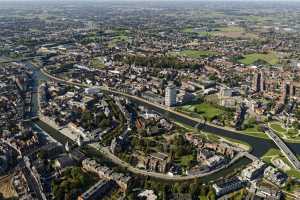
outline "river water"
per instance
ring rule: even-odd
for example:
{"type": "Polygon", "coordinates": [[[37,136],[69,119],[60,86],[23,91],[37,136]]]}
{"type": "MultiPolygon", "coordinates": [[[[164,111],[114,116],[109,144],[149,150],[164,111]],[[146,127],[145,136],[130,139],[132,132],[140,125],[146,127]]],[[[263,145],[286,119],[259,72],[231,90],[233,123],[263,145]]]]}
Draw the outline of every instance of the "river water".
{"type": "MultiPolygon", "coordinates": [[[[231,131],[220,128],[213,127],[208,125],[204,125],[201,129],[206,132],[209,132],[221,136],[245,142],[252,146],[252,154],[258,157],[260,157],[266,153],[270,148],[278,148],[273,141],[266,139],[259,138],[247,135],[241,134],[236,133],[231,131]]],[[[195,128],[196,122],[191,120],[174,114],[146,103],[142,102],[138,102],[134,99],[130,99],[134,102],[140,105],[142,105],[149,109],[153,110],[170,119],[175,120],[183,124],[186,124],[195,128]]],[[[27,66],[33,70],[34,74],[33,76],[34,80],[34,85],[35,91],[39,82],[50,80],[45,75],[41,73],[41,71],[37,68],[28,63],[27,62],[27,66]]],[[[300,144],[287,143],[293,152],[300,155],[300,144]]],[[[37,103],[37,93],[35,92],[33,96],[33,112],[35,116],[38,108],[37,103]]]]}

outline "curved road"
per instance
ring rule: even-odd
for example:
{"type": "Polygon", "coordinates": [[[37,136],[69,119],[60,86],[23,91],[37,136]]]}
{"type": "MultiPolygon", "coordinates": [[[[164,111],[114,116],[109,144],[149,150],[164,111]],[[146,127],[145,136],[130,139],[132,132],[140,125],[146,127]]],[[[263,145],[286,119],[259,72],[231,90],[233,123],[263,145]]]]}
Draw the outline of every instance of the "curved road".
{"type": "Polygon", "coordinates": [[[205,173],[195,174],[196,175],[179,176],[177,175],[171,176],[167,174],[160,173],[139,169],[122,160],[110,152],[109,149],[105,148],[97,148],[97,146],[92,144],[91,146],[98,149],[100,151],[105,155],[109,157],[114,163],[119,165],[125,168],[129,171],[135,174],[141,174],[139,175],[149,176],[157,178],[166,180],[181,181],[204,177],[213,174],[222,170],[229,167],[238,160],[243,157],[248,157],[248,153],[246,152],[241,152],[233,159],[227,164],[222,166],[222,167],[216,169],[205,173]]]}

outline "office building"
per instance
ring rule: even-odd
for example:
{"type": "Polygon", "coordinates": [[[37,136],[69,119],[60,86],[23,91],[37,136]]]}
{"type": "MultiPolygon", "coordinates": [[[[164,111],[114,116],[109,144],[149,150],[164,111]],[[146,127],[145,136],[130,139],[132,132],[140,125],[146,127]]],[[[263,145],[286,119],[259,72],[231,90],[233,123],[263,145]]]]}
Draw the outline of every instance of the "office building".
{"type": "Polygon", "coordinates": [[[172,83],[174,82],[169,82],[168,86],[166,87],[165,94],[165,105],[169,107],[175,106],[176,104],[176,86],[172,83]]]}

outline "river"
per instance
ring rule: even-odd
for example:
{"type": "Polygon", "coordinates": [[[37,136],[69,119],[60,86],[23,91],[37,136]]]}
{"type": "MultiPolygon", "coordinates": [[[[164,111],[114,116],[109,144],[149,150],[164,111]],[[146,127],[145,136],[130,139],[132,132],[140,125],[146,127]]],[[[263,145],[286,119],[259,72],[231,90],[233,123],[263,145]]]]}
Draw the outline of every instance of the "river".
{"type": "MultiPolygon", "coordinates": [[[[271,140],[261,138],[253,137],[253,136],[236,133],[235,132],[207,125],[202,126],[203,131],[212,133],[222,137],[225,137],[245,142],[252,146],[252,150],[251,154],[255,156],[260,157],[266,153],[270,148],[278,148],[271,140]]],[[[184,117],[173,114],[160,108],[155,107],[152,105],[142,102],[140,102],[134,99],[130,99],[134,102],[140,105],[142,105],[149,109],[153,110],[168,118],[193,127],[196,125],[196,122],[184,117]]],[[[34,89],[37,90],[37,86],[40,81],[45,81],[49,80],[39,69],[33,66],[29,63],[26,65],[33,70],[34,74],[33,76],[34,80],[34,89]]],[[[295,153],[300,155],[300,144],[286,143],[291,149],[295,153]]],[[[37,93],[35,92],[33,96],[33,111],[36,116],[38,107],[37,104],[37,93]]]]}

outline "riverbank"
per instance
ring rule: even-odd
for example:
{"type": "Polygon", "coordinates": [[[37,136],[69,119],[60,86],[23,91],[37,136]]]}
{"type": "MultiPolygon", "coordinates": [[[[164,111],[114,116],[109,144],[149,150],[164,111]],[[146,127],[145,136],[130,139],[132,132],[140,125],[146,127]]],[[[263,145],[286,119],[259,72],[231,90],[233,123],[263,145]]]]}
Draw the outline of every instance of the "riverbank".
{"type": "MultiPolygon", "coordinates": [[[[243,164],[246,163],[248,164],[252,161],[249,159],[244,157],[244,154],[241,154],[234,159],[228,164],[222,167],[208,173],[204,174],[188,176],[170,176],[166,174],[163,174],[154,172],[150,172],[143,170],[138,169],[123,161],[110,153],[107,148],[100,148],[100,146],[96,144],[92,144],[88,146],[92,147],[95,150],[100,153],[105,157],[110,160],[115,164],[118,165],[134,174],[156,178],[171,181],[185,181],[198,178],[206,180],[206,176],[216,176],[213,174],[218,173],[220,173],[220,177],[224,176],[223,172],[221,171],[225,170],[229,170],[227,169],[234,170],[235,162],[243,164]]],[[[46,132],[52,137],[56,139],[63,144],[67,142],[72,143],[70,144],[75,144],[74,140],[65,135],[58,130],[53,127],[52,127],[45,121],[40,120],[36,122],[42,129],[47,128],[46,132]]]]}
{"type": "MultiPolygon", "coordinates": [[[[222,141],[230,144],[234,146],[250,153],[252,150],[253,149],[252,146],[247,143],[242,141],[229,138],[225,137],[217,136],[211,133],[205,132],[199,132],[199,134],[203,134],[203,136],[207,138],[209,140],[218,140],[216,141],[222,142],[222,141]]],[[[173,122],[177,125],[186,129],[190,131],[195,132],[199,131],[200,130],[195,130],[195,128],[179,123],[177,122],[173,122]]]]}
{"type": "MultiPolygon", "coordinates": [[[[202,131],[207,132],[223,137],[244,142],[255,148],[252,149],[251,153],[257,157],[261,157],[271,148],[277,148],[275,144],[271,140],[267,139],[259,138],[249,135],[231,131],[232,130],[227,130],[221,127],[211,126],[207,124],[202,127],[202,131]]],[[[122,95],[132,101],[140,105],[142,105],[149,109],[153,110],[174,121],[194,127],[199,123],[198,120],[193,119],[187,116],[178,115],[171,110],[164,107],[160,107],[157,105],[135,96],[120,92],[113,90],[115,89],[110,89],[102,87],[99,88],[104,92],[118,95],[122,95]]],[[[83,87],[92,87],[85,84],[76,83],[61,79],[53,76],[47,72],[43,68],[39,72],[43,76],[47,76],[51,80],[57,81],[62,83],[75,85],[83,87]]],[[[300,154],[300,144],[294,143],[288,143],[287,145],[296,153],[300,154]]]]}

